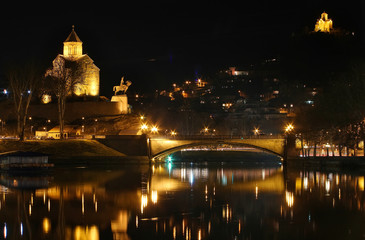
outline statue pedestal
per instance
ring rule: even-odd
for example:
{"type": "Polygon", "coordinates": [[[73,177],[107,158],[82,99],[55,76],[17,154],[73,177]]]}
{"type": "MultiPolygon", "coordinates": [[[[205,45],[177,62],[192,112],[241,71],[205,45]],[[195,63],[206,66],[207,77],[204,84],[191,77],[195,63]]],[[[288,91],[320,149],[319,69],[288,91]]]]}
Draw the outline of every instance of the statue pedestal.
{"type": "Polygon", "coordinates": [[[128,100],[127,95],[123,94],[124,95],[116,95],[112,96],[111,101],[112,102],[119,102],[120,104],[120,109],[122,114],[127,114],[128,112],[128,100]]]}

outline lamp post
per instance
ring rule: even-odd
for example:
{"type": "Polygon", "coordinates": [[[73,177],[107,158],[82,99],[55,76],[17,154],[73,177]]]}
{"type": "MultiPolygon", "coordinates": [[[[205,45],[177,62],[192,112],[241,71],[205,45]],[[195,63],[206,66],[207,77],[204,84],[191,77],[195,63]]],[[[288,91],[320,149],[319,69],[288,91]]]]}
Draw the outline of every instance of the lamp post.
{"type": "Polygon", "coordinates": [[[294,125],[291,123],[290,123],[286,125],[284,129],[285,131],[285,138],[284,155],[284,159],[286,162],[288,151],[288,146],[289,140],[288,142],[289,136],[293,131],[294,129],[294,125]]]}
{"type": "Polygon", "coordinates": [[[260,129],[258,128],[254,128],[254,130],[253,131],[255,136],[258,136],[260,132],[260,129]]]}
{"type": "Polygon", "coordinates": [[[294,130],[294,127],[292,123],[290,123],[286,125],[285,129],[285,133],[289,134],[290,132],[294,130]]]}
{"type": "Polygon", "coordinates": [[[171,136],[175,138],[177,134],[178,133],[174,130],[173,129],[170,133],[171,136]]]}
{"type": "Polygon", "coordinates": [[[142,123],[144,124],[141,124],[140,129],[141,129],[143,134],[145,134],[148,129],[148,125],[146,123],[142,123]]]}
{"type": "Polygon", "coordinates": [[[204,127],[202,131],[203,133],[203,135],[207,135],[209,131],[209,128],[208,127],[204,127]]]}
{"type": "Polygon", "coordinates": [[[158,133],[158,129],[157,126],[152,126],[151,129],[151,133],[156,134],[158,133]]]}
{"type": "Polygon", "coordinates": [[[95,123],[94,130],[94,135],[96,135],[98,126],[98,119],[96,119],[94,120],[96,124],[95,123]]]}

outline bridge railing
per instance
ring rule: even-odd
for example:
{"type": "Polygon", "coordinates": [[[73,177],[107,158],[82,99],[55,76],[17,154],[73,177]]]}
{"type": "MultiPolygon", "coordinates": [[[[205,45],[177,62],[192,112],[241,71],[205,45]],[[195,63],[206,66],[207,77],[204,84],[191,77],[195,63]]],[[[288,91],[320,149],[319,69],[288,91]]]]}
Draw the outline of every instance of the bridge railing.
{"type": "Polygon", "coordinates": [[[160,138],[169,139],[174,140],[172,139],[179,140],[207,140],[209,139],[213,140],[217,140],[222,139],[222,140],[233,139],[283,139],[284,137],[283,135],[279,134],[275,135],[249,135],[245,136],[231,135],[187,135],[167,136],[149,136],[152,138],[160,138]]]}

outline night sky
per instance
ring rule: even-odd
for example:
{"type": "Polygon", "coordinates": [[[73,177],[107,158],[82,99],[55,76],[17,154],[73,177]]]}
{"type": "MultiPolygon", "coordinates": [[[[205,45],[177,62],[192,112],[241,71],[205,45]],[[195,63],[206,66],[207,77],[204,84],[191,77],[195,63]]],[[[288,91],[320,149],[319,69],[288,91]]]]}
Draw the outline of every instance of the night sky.
{"type": "Polygon", "coordinates": [[[118,84],[122,75],[133,83],[129,91],[140,92],[161,88],[167,88],[170,84],[205,75],[230,66],[244,66],[264,58],[277,56],[285,45],[292,33],[302,31],[306,26],[312,31],[316,20],[324,10],[334,22],[334,27],[340,27],[354,32],[362,37],[365,17],[361,15],[365,5],[360,1],[322,1],[318,0],[294,1],[288,5],[279,1],[261,0],[236,2],[226,1],[212,1],[206,5],[181,1],[156,1],[129,3],[122,2],[104,3],[100,1],[87,6],[73,2],[52,2],[52,5],[13,5],[3,9],[4,14],[0,15],[2,34],[1,40],[2,51],[0,58],[0,77],[4,77],[7,65],[31,59],[39,63],[39,66],[48,67],[57,54],[62,53],[63,42],[71,31],[71,26],[75,25],[76,32],[83,42],[83,49],[93,60],[100,69],[101,94],[110,97],[112,93],[112,86],[118,84]]]}

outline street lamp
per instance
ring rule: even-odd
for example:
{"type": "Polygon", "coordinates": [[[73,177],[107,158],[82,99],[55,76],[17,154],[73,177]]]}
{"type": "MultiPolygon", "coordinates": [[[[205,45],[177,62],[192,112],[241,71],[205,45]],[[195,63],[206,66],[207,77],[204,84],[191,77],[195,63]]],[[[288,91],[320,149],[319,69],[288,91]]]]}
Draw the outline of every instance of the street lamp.
{"type": "Polygon", "coordinates": [[[294,127],[292,123],[290,123],[286,125],[285,129],[285,133],[289,133],[294,130],[294,127]]]}
{"type": "Polygon", "coordinates": [[[259,135],[260,131],[259,128],[254,128],[253,133],[254,131],[254,135],[259,135]]]}
{"type": "Polygon", "coordinates": [[[204,127],[202,131],[203,131],[204,134],[207,134],[209,132],[209,128],[208,127],[204,127]]]}
{"type": "Polygon", "coordinates": [[[98,119],[97,118],[95,119],[94,120],[96,124],[95,126],[94,124],[94,135],[96,135],[98,126],[98,119]]]}
{"type": "Polygon", "coordinates": [[[173,129],[170,133],[171,136],[175,137],[177,134],[178,133],[174,130],[173,129]]]}
{"type": "Polygon", "coordinates": [[[152,126],[151,129],[151,133],[155,133],[154,134],[158,133],[158,129],[157,126],[152,126]]]}
{"type": "Polygon", "coordinates": [[[291,123],[290,123],[286,125],[284,129],[285,131],[285,145],[284,150],[285,148],[284,152],[285,150],[284,157],[284,164],[285,162],[287,157],[288,151],[289,137],[290,133],[294,130],[294,125],[291,123]]]}
{"type": "Polygon", "coordinates": [[[142,131],[143,132],[147,131],[148,129],[148,125],[145,123],[143,123],[140,127],[140,128],[142,131]]]}

